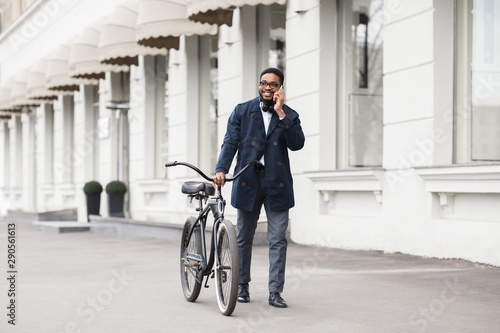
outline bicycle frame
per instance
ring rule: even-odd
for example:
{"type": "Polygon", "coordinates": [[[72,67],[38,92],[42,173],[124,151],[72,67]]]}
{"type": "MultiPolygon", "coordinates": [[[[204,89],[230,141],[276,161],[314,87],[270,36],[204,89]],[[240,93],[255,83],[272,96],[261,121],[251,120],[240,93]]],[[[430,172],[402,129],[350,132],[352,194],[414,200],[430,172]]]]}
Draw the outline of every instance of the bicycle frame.
{"type": "MultiPolygon", "coordinates": [[[[224,218],[224,212],[225,202],[220,192],[220,185],[217,191],[217,196],[213,198],[209,198],[207,203],[204,208],[202,202],[205,198],[199,195],[195,195],[196,199],[199,200],[199,207],[196,209],[200,212],[193,226],[188,235],[188,239],[190,239],[196,227],[200,227],[202,251],[201,269],[197,278],[201,283],[204,276],[209,276],[212,271],[215,255],[215,246],[218,227],[220,223],[224,218]],[[211,236],[210,255],[207,262],[206,236],[205,234],[208,215],[211,210],[215,218],[211,236]]],[[[206,282],[204,287],[207,287],[206,282]]],[[[216,264],[219,265],[218,261],[216,264]]]]}

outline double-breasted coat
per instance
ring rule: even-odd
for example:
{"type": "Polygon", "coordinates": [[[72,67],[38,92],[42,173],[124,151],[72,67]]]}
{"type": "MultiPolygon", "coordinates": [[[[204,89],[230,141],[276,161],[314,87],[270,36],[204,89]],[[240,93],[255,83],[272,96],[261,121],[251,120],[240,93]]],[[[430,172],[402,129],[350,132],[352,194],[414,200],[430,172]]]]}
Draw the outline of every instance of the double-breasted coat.
{"type": "MultiPolygon", "coordinates": [[[[286,210],[294,206],[294,197],[293,184],[288,153],[288,149],[293,151],[301,149],[304,145],[305,137],[301,127],[298,113],[286,105],[282,105],[286,116],[280,120],[277,114],[273,113],[266,136],[263,118],[261,111],[259,97],[237,105],[228,119],[227,129],[224,139],[216,168],[216,172],[228,173],[235,154],[238,153],[234,173],[239,172],[246,164],[258,160],[264,155],[265,169],[265,176],[267,187],[267,193],[271,211],[281,211],[286,210]]],[[[231,203],[235,208],[248,211],[252,211],[259,184],[259,175],[254,165],[234,181],[232,190],[231,203]]]]}

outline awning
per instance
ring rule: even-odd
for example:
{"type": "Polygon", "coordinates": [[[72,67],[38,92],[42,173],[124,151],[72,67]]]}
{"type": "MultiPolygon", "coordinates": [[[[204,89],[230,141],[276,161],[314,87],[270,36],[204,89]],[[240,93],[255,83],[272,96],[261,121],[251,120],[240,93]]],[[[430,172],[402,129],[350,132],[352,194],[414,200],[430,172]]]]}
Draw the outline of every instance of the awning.
{"type": "Polygon", "coordinates": [[[0,121],[5,122],[3,121],[7,121],[11,119],[11,115],[7,115],[1,114],[1,111],[0,113],[0,121]]]}
{"type": "Polygon", "coordinates": [[[21,109],[20,108],[12,106],[11,101],[11,91],[13,84],[13,78],[10,78],[6,80],[0,85],[0,111],[5,112],[3,113],[5,116],[6,112],[17,112],[21,109]]]}
{"type": "Polygon", "coordinates": [[[71,94],[75,91],[79,90],[79,86],[81,83],[86,84],[97,84],[99,80],[93,79],[83,79],[70,77],[69,72],[69,60],[70,48],[69,44],[61,44],[51,55],[48,59],[46,74],[46,86],[48,89],[58,91],[63,94],[71,94]]]}
{"type": "Polygon", "coordinates": [[[85,79],[90,80],[88,84],[97,84],[99,79],[105,79],[105,72],[112,72],[129,71],[129,66],[120,66],[100,63],[99,58],[99,50],[98,46],[100,37],[100,23],[96,23],[96,25],[85,28],[72,45],[69,54],[69,75],[74,79],[85,79]]]}
{"type": "Polygon", "coordinates": [[[45,103],[50,102],[58,98],[58,93],[54,91],[48,90],[46,87],[46,71],[47,63],[46,59],[40,59],[31,68],[28,73],[26,85],[26,92],[27,98],[31,99],[38,100],[45,103]]]}
{"type": "Polygon", "coordinates": [[[16,74],[12,85],[11,94],[11,105],[16,108],[29,107],[38,107],[41,103],[40,101],[36,101],[28,98],[26,92],[27,79],[28,75],[28,70],[24,69],[16,74]]]}
{"type": "Polygon", "coordinates": [[[99,47],[99,61],[106,64],[127,65],[138,65],[138,55],[166,55],[168,50],[155,48],[139,45],[136,40],[136,25],[138,14],[140,0],[130,0],[119,5],[115,6],[112,12],[103,25],[100,32],[99,47]]]}
{"type": "Polygon", "coordinates": [[[217,25],[197,23],[189,20],[187,16],[187,0],[150,0],[150,1],[141,1],[139,10],[136,28],[136,34],[137,42],[141,45],[158,48],[175,49],[179,49],[179,37],[182,35],[190,36],[195,34],[200,35],[208,34],[215,35],[217,32],[217,25]]]}
{"type": "Polygon", "coordinates": [[[236,7],[232,5],[230,1],[226,0],[187,0],[187,14],[189,19],[196,22],[214,24],[221,25],[225,24],[232,27],[232,21],[233,11],[236,7]]]}
{"type": "Polygon", "coordinates": [[[286,0],[187,0],[187,14],[189,19],[195,22],[221,25],[225,24],[231,27],[232,23],[232,18],[233,10],[237,7],[241,7],[245,5],[256,6],[260,4],[265,5],[269,5],[275,3],[282,5],[286,4],[286,0]]]}

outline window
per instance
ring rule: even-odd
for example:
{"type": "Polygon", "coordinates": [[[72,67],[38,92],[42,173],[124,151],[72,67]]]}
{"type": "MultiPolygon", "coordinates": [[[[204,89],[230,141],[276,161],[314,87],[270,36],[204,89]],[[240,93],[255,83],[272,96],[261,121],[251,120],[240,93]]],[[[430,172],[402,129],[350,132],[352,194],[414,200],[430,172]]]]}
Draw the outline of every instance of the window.
{"type": "Polygon", "coordinates": [[[2,163],[3,172],[2,173],[2,186],[4,190],[8,190],[10,186],[10,180],[12,176],[10,172],[10,163],[6,161],[10,161],[10,130],[7,121],[2,121],[0,124],[3,130],[2,134],[3,152],[2,156],[4,163],[2,163]]]}
{"type": "Polygon", "coordinates": [[[45,184],[52,184],[54,181],[54,113],[53,104],[49,103],[44,103],[44,112],[45,139],[45,143],[43,148],[44,152],[45,174],[45,184]]]}
{"type": "MultiPolygon", "coordinates": [[[[51,175],[53,178],[53,183],[62,184],[72,183],[74,180],[74,163],[75,159],[74,140],[74,102],[73,95],[63,95],[58,101],[57,105],[54,105],[52,126],[54,132],[52,140],[53,150],[53,174],[51,175]]],[[[50,121],[48,117],[47,121],[50,121]]],[[[45,147],[49,149],[51,147],[45,147]]]]}
{"type": "Polygon", "coordinates": [[[90,143],[88,154],[88,158],[85,159],[85,171],[86,179],[98,179],[98,159],[99,129],[98,125],[100,110],[100,97],[99,84],[90,86],[85,86],[86,89],[91,89],[90,96],[91,98],[86,99],[86,103],[89,102],[89,109],[86,108],[86,130],[87,136],[86,140],[90,140],[86,144],[90,143]]]}
{"type": "Polygon", "coordinates": [[[204,35],[199,37],[200,67],[200,103],[199,107],[200,113],[199,123],[200,135],[200,165],[202,170],[214,170],[217,162],[217,150],[218,146],[217,135],[218,101],[218,40],[217,36],[204,35]]]}
{"type": "Polygon", "coordinates": [[[382,120],[383,70],[383,0],[353,0],[351,1],[338,1],[338,8],[339,21],[338,74],[339,79],[338,92],[338,168],[359,167],[371,167],[382,166],[382,138],[383,124],[382,120]]]}
{"type": "Polygon", "coordinates": [[[164,166],[167,162],[168,154],[168,136],[166,111],[167,109],[167,70],[166,68],[167,60],[166,56],[156,55],[154,64],[155,68],[155,80],[154,84],[155,94],[155,122],[156,126],[155,131],[156,135],[155,155],[159,159],[158,164],[154,158],[156,167],[155,174],[155,178],[165,178],[167,170],[164,166]]]}
{"type": "Polygon", "coordinates": [[[22,174],[23,160],[23,144],[22,140],[23,136],[23,130],[21,120],[21,115],[12,115],[12,127],[13,131],[9,131],[11,134],[10,142],[12,145],[10,149],[11,157],[11,164],[10,169],[13,175],[12,180],[13,180],[10,184],[12,188],[20,190],[23,184],[22,174]]]}
{"type": "Polygon", "coordinates": [[[456,75],[454,120],[455,163],[463,163],[478,161],[500,161],[500,4],[493,0],[467,0],[457,2],[455,71],[456,75]]]}
{"type": "Polygon", "coordinates": [[[62,135],[63,142],[62,161],[62,165],[63,169],[61,174],[59,176],[63,183],[72,183],[74,180],[74,153],[75,155],[74,146],[74,98],[72,94],[68,96],[62,96],[62,118],[63,122],[62,135]]]}
{"type": "MultiPolygon", "coordinates": [[[[168,132],[169,134],[168,126],[169,128],[169,115],[171,111],[170,109],[169,96],[168,66],[169,61],[167,54],[165,62],[166,68],[164,91],[163,111],[161,114],[162,117],[161,122],[162,127],[159,135],[161,136],[159,145],[161,162],[160,164],[163,166],[169,161],[169,144],[168,146],[169,137],[168,132]]],[[[167,178],[168,174],[168,168],[164,167],[157,173],[157,177],[162,178],[167,178]]]]}
{"type": "Polygon", "coordinates": [[[111,86],[112,102],[114,105],[110,108],[115,111],[115,116],[112,135],[113,141],[115,144],[116,150],[116,160],[112,164],[116,166],[116,178],[127,183],[129,179],[129,123],[128,114],[130,99],[130,72],[127,72],[111,73],[111,86]]]}
{"type": "Polygon", "coordinates": [[[258,70],[259,72],[268,67],[275,67],[281,69],[285,74],[286,54],[285,24],[286,20],[286,6],[282,5],[274,4],[269,6],[259,5],[257,8],[257,28],[258,34],[257,38],[258,58],[258,70]]]}

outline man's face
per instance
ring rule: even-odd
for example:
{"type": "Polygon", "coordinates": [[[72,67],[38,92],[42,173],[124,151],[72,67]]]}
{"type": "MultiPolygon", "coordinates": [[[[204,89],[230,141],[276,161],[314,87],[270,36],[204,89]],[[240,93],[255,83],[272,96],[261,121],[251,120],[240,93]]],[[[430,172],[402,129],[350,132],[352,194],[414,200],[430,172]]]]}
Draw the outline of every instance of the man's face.
{"type": "Polygon", "coordinates": [[[263,101],[267,103],[272,103],[274,94],[279,88],[280,86],[280,78],[275,74],[271,73],[267,73],[263,75],[262,74],[259,85],[259,94],[263,101]],[[276,87],[270,87],[274,85],[276,87]]]}

